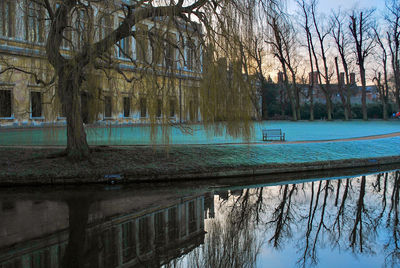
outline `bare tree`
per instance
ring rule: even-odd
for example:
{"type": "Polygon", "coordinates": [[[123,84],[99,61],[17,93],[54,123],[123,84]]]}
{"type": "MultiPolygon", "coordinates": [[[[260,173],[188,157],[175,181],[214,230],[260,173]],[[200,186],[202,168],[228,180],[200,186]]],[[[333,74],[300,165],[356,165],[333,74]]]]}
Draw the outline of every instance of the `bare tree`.
{"type": "Polygon", "coordinates": [[[399,95],[400,89],[400,65],[399,61],[400,43],[400,3],[395,0],[388,0],[386,3],[386,7],[387,11],[386,20],[388,24],[388,29],[386,33],[388,41],[389,49],[391,60],[391,64],[394,77],[395,87],[395,99],[397,106],[398,110],[400,110],[400,99],[399,95]]]}
{"type": "Polygon", "coordinates": [[[345,78],[346,79],[345,84],[340,77],[338,61],[337,57],[335,57],[335,61],[339,92],[344,110],[345,120],[349,120],[352,116],[351,107],[351,89],[349,73],[349,65],[348,61],[350,40],[345,27],[344,27],[344,19],[340,12],[338,13],[333,13],[331,18],[333,26],[332,29],[331,34],[335,41],[336,46],[339,54],[344,72],[345,78]]]}
{"type": "Polygon", "coordinates": [[[353,11],[350,17],[350,21],[349,28],[351,32],[354,42],[355,48],[355,53],[357,60],[357,65],[359,66],[360,76],[362,87],[362,104],[363,120],[368,120],[366,101],[366,74],[365,63],[366,59],[370,54],[374,46],[374,35],[372,29],[374,22],[374,10],[366,10],[364,11],[353,11]]]}
{"type": "Polygon", "coordinates": [[[279,60],[283,74],[283,83],[289,99],[292,111],[292,119],[296,121],[296,120],[300,119],[300,105],[299,92],[296,81],[296,71],[294,61],[295,48],[296,44],[295,32],[289,18],[280,10],[278,6],[272,4],[272,8],[267,11],[267,21],[268,25],[272,31],[272,36],[266,40],[266,43],[272,47],[273,55],[279,60]],[[291,85],[289,82],[289,74],[291,77],[291,85]]]}
{"type": "Polygon", "coordinates": [[[311,76],[310,77],[308,94],[310,105],[310,121],[314,121],[314,94],[313,90],[316,82],[318,81],[314,81],[314,65],[312,53],[313,42],[311,32],[311,26],[309,21],[310,19],[309,9],[309,5],[307,4],[306,4],[305,0],[300,0],[302,1],[297,1],[297,2],[301,9],[303,18],[304,18],[303,27],[305,31],[307,39],[307,44],[308,56],[310,67],[311,76]]]}
{"type": "Polygon", "coordinates": [[[381,100],[382,106],[383,119],[386,120],[388,119],[387,109],[389,93],[388,73],[387,69],[388,69],[387,65],[388,59],[388,54],[385,46],[377,28],[374,28],[374,30],[376,37],[375,37],[381,51],[381,58],[383,73],[383,82],[381,76],[381,72],[379,72],[375,71],[375,75],[373,79],[374,82],[376,83],[379,94],[381,100]]]}
{"type": "Polygon", "coordinates": [[[331,25],[325,25],[320,21],[318,21],[316,9],[317,7],[317,0],[312,0],[310,5],[312,18],[314,29],[316,33],[317,38],[317,42],[320,50],[319,53],[322,60],[322,66],[323,70],[321,71],[317,54],[315,46],[311,43],[311,46],[319,78],[319,85],[325,96],[326,101],[327,113],[327,120],[332,120],[333,107],[332,103],[332,99],[331,82],[332,72],[328,69],[327,52],[327,38],[331,30],[331,25]],[[323,80],[326,84],[321,84],[323,80]]]}

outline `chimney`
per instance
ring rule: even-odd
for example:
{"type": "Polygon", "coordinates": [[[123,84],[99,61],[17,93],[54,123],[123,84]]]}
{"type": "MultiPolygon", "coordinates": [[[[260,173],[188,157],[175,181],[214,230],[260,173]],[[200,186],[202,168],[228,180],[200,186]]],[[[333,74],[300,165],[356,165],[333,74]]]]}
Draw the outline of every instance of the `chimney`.
{"type": "Polygon", "coordinates": [[[341,85],[345,85],[345,73],[343,72],[342,71],[339,75],[339,79],[338,84],[341,85]]]}
{"type": "Polygon", "coordinates": [[[310,72],[309,75],[309,84],[311,85],[313,81],[314,85],[317,84],[318,84],[318,72],[316,71],[313,72],[310,72]]]}
{"type": "Polygon", "coordinates": [[[355,77],[355,73],[351,72],[353,73],[350,73],[350,84],[352,85],[356,85],[355,77]]]}
{"type": "Polygon", "coordinates": [[[278,84],[285,82],[284,81],[284,76],[283,72],[278,72],[278,84]]]}

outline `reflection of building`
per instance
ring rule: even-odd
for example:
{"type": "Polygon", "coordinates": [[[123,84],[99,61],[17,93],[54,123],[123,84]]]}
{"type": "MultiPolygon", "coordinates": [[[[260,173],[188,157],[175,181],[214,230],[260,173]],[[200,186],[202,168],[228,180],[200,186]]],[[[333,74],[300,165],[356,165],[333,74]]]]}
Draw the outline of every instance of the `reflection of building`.
{"type": "Polygon", "coordinates": [[[230,190],[230,194],[237,197],[242,195],[243,193],[243,189],[238,189],[236,190],[230,190]]]}
{"type": "MultiPolygon", "coordinates": [[[[140,264],[151,263],[151,266],[164,264],[192,250],[204,241],[204,196],[193,196],[166,203],[162,202],[162,208],[156,207],[132,211],[132,207],[137,206],[137,202],[128,197],[109,201],[102,201],[91,204],[86,231],[85,248],[85,263],[90,267],[111,267],[134,266],[140,262],[140,264]],[[115,210],[111,209],[115,206],[115,210]]],[[[28,201],[19,201],[15,203],[2,202],[3,210],[0,214],[0,218],[11,220],[0,221],[0,267],[59,267],[69,241],[68,216],[68,208],[65,203],[46,201],[39,203],[28,201]],[[15,223],[25,222],[29,223],[33,228],[14,228],[15,223]],[[31,229],[34,229],[34,235],[31,235],[31,229]],[[29,215],[35,218],[28,219],[29,215]],[[24,236],[29,236],[25,240],[24,236]]]]}
{"type": "Polygon", "coordinates": [[[226,199],[227,201],[229,197],[229,193],[226,189],[226,191],[219,191],[216,193],[219,197],[221,199],[226,201],[226,199]]]}
{"type": "Polygon", "coordinates": [[[214,194],[212,193],[207,193],[206,195],[205,193],[204,205],[205,219],[210,219],[215,217],[214,197],[214,194]]]}

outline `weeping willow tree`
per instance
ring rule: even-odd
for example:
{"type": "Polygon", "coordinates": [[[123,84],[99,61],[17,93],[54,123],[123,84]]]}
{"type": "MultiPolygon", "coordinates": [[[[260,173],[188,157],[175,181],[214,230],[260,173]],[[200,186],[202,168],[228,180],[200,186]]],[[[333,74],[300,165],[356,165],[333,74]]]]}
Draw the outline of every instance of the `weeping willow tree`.
{"type": "Polygon", "coordinates": [[[120,0],[65,0],[61,1],[45,0],[19,0],[15,1],[1,0],[3,6],[10,7],[20,7],[25,12],[27,20],[25,30],[28,34],[32,31],[37,31],[43,45],[38,47],[47,68],[46,79],[41,79],[35,69],[23,70],[10,64],[0,72],[19,71],[31,75],[39,86],[54,86],[54,103],[58,103],[67,123],[67,147],[65,153],[72,159],[86,159],[90,154],[84,124],[115,117],[112,110],[121,110],[131,106],[140,107],[140,117],[146,117],[145,122],[150,123],[152,141],[158,134],[157,128],[161,127],[164,141],[168,142],[171,124],[177,123],[175,114],[179,111],[179,121],[202,121],[208,129],[219,129],[223,125],[230,136],[250,138],[251,132],[251,118],[254,112],[251,100],[254,95],[254,81],[248,67],[248,56],[243,48],[243,42],[251,33],[251,26],[257,5],[267,5],[269,0],[226,0],[221,1],[149,0],[126,1],[120,0]],[[123,104],[114,100],[124,98],[123,104]]]}

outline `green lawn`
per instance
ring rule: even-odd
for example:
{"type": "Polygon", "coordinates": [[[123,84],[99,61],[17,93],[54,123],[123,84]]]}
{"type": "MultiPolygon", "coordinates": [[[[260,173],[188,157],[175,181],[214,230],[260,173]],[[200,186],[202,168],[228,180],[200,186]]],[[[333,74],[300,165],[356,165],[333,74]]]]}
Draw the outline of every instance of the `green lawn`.
{"type": "MultiPolygon", "coordinates": [[[[349,122],[339,121],[328,122],[324,121],[316,121],[312,122],[304,121],[297,122],[283,121],[266,121],[254,124],[254,130],[250,142],[260,142],[262,139],[261,131],[265,128],[281,128],[286,134],[287,141],[312,140],[323,140],[358,137],[373,135],[386,134],[396,132],[400,132],[400,120],[381,121],[376,120],[366,121],[353,121],[349,122]]],[[[150,137],[150,127],[141,125],[132,125],[128,126],[108,127],[87,128],[89,145],[142,145],[151,144],[150,137]]],[[[66,132],[65,128],[57,128],[11,129],[3,129],[0,133],[0,145],[66,145],[66,132]]],[[[212,131],[206,132],[202,126],[198,125],[192,125],[193,135],[183,133],[177,127],[170,127],[170,144],[204,144],[227,143],[240,143],[244,140],[227,136],[224,130],[217,134],[212,131]]],[[[160,134],[156,143],[163,143],[161,136],[160,134]]],[[[159,126],[159,134],[162,130],[159,126]]]]}

